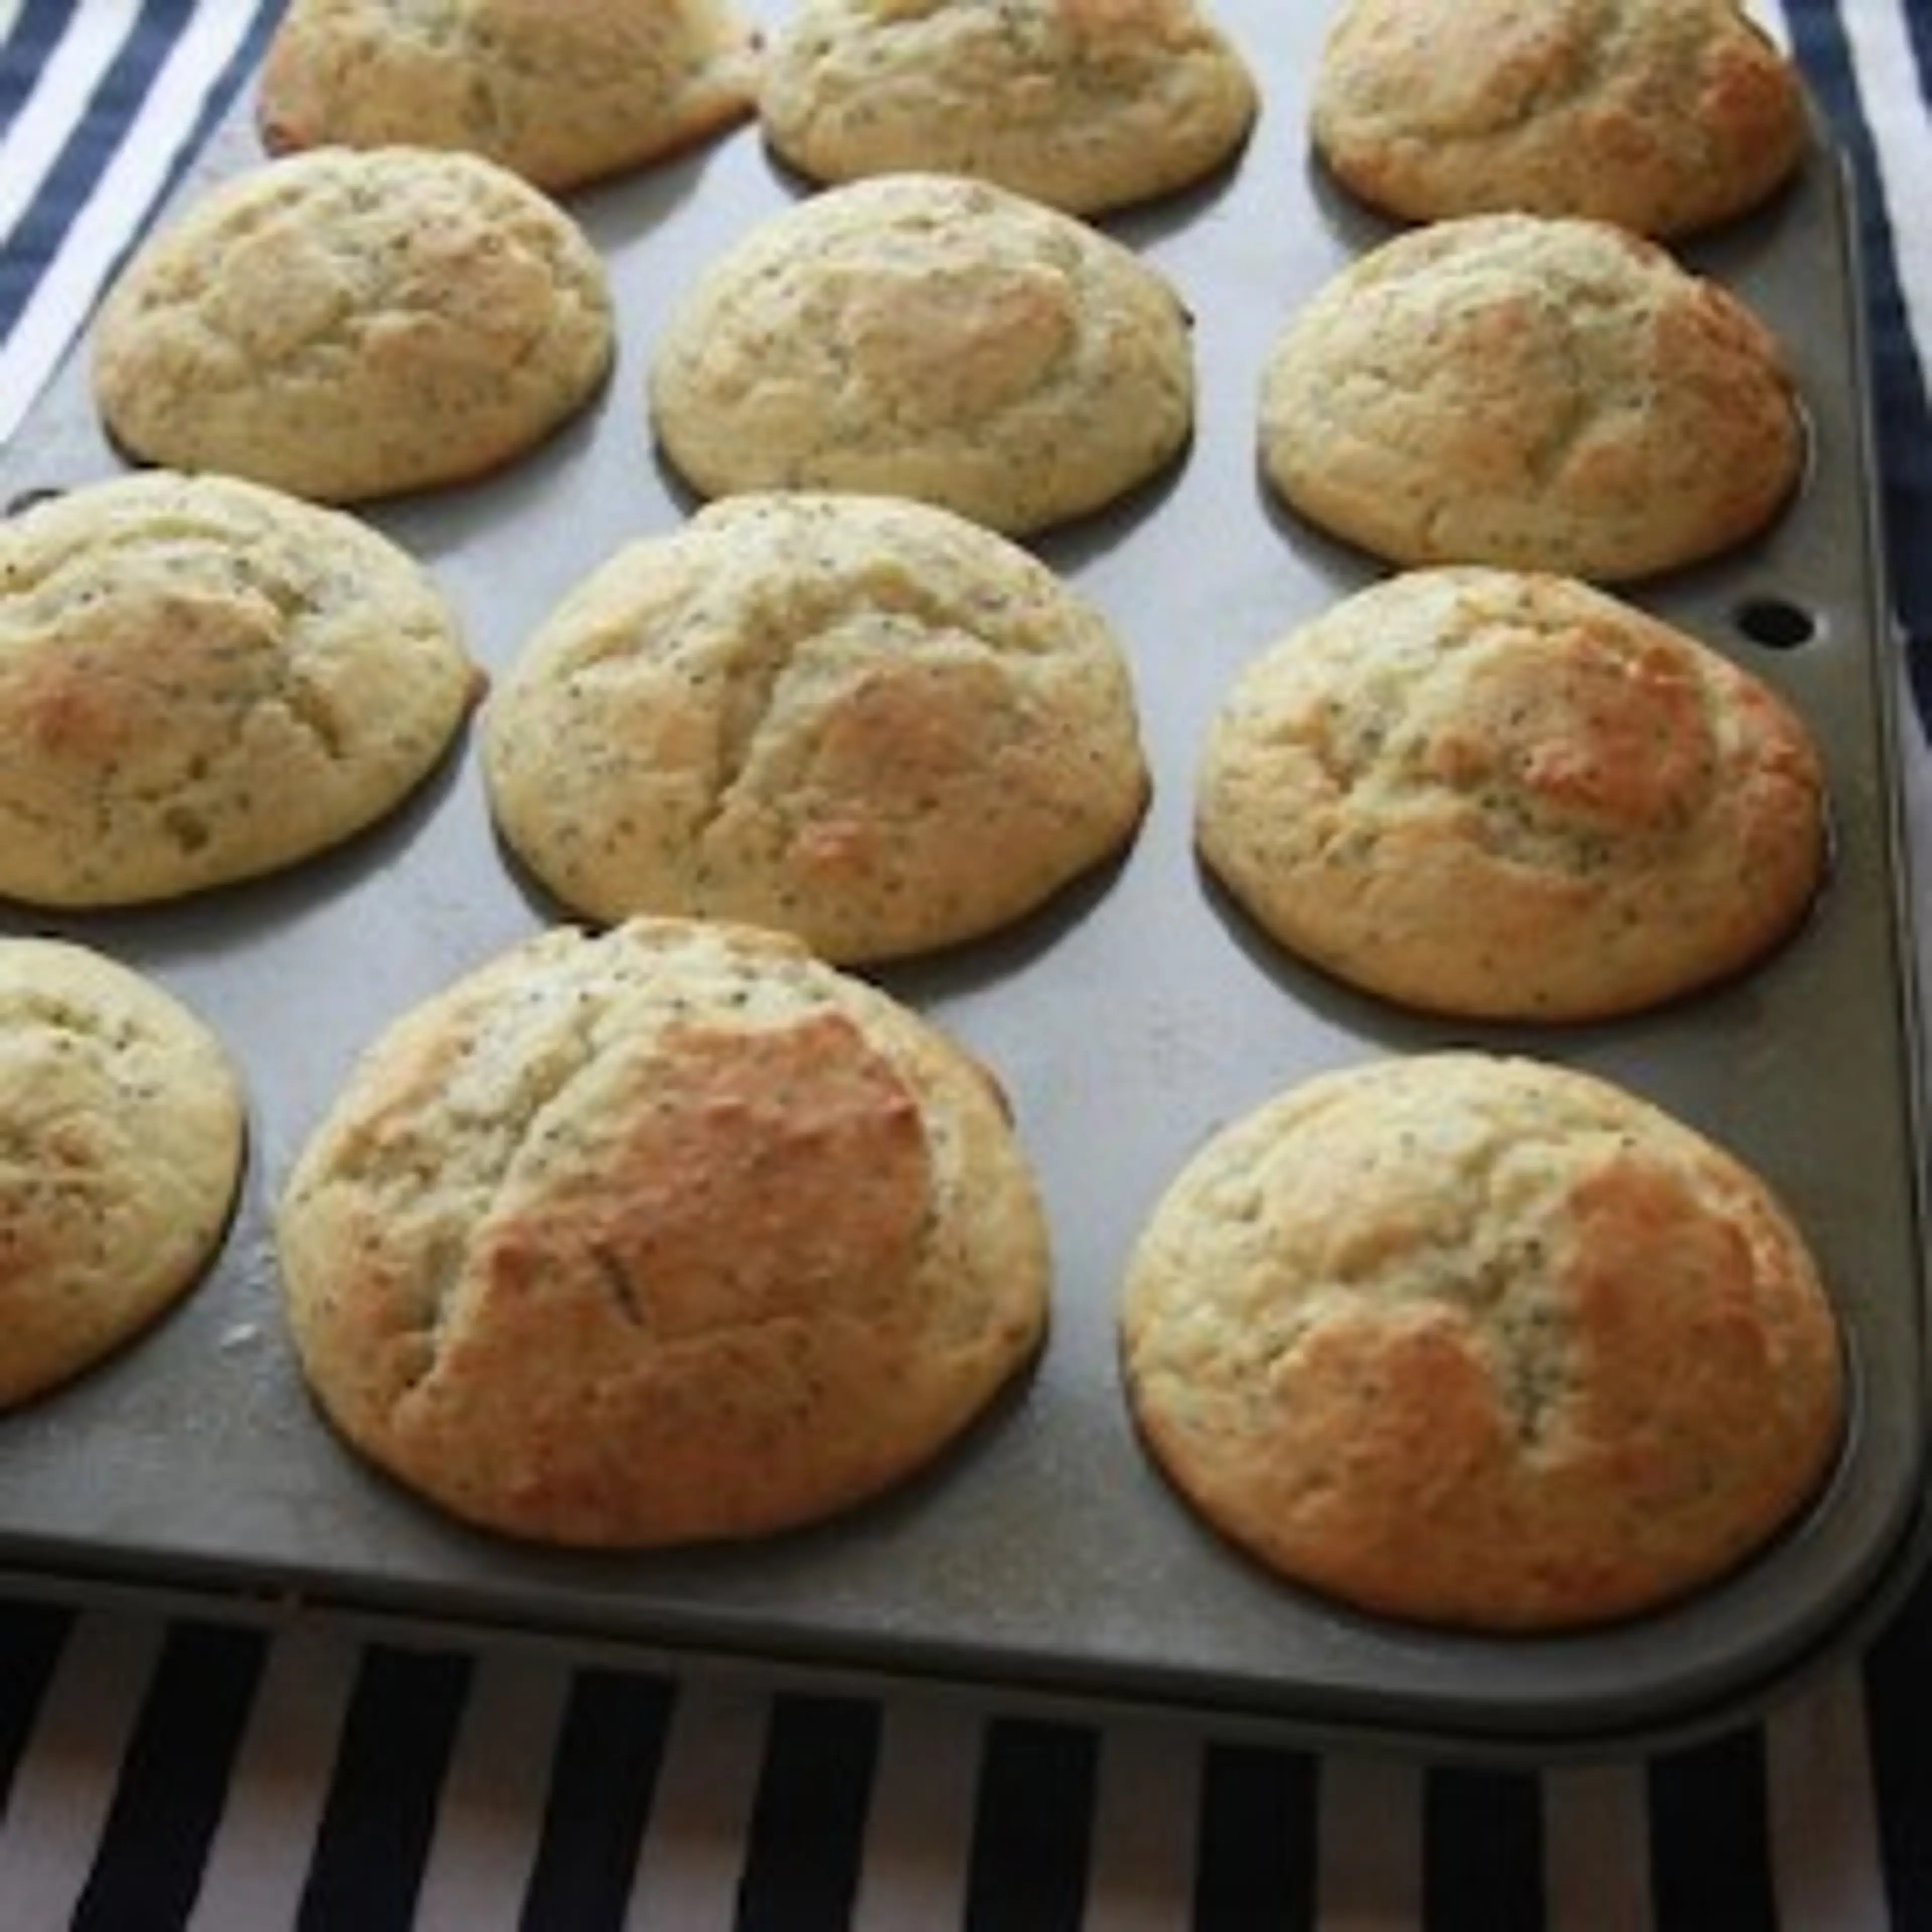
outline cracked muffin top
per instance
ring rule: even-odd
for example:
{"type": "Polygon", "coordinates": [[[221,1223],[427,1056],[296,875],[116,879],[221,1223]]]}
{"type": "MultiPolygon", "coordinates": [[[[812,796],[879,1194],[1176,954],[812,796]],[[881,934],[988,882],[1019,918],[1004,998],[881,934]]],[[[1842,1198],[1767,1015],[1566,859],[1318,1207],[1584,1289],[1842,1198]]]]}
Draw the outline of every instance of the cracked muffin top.
{"type": "Polygon", "coordinates": [[[0,1408],[20,1404],[62,1385],[144,1333],[198,1282],[226,1231],[244,1160],[244,1118],[242,1083],[224,1044],[200,1018],[158,983],[89,948],[51,939],[0,939],[0,1408]]]}
{"type": "Polygon", "coordinates": [[[932,502],[1010,535],[1028,534],[1102,508],[1166,467],[1193,430],[1195,387],[1190,318],[1174,286],[1146,260],[1077,218],[986,182],[928,172],[883,175],[824,190],[758,223],[716,259],[685,291],[658,335],[647,378],[647,411],[662,452],[691,488],[706,497],[776,488],[868,491],[932,502]]]}
{"type": "Polygon", "coordinates": [[[1020,917],[1131,838],[1148,793],[1126,658],[1103,616],[1019,545],[947,512],[906,500],[801,493],[751,494],[710,505],[680,530],[632,543],[587,578],[540,628],[495,687],[484,716],[485,768],[494,814],[508,844],[571,910],[603,920],[648,911],[733,919],[795,932],[823,956],[850,963],[908,955],[976,937],[1020,917]]]}
{"type": "Polygon", "coordinates": [[[1400,573],[1342,600],[1251,659],[1228,691],[1209,732],[1195,801],[1197,846],[1208,866],[1270,935],[1352,984],[1424,1010],[1486,1018],[1560,1022],[1626,1013],[1702,988],[1756,962],[1797,925],[1815,899],[1826,862],[1823,765],[1804,718],[1767,683],[1687,634],[1576,580],[1468,566],[1400,573]]]}
{"type": "Polygon", "coordinates": [[[1228,159],[1246,136],[1258,106],[1257,86],[1240,53],[1196,0],[800,0],[774,34],[766,57],[758,108],[770,146],[795,168],[820,182],[842,182],[896,170],[922,168],[986,178],[1073,214],[1090,214],[1143,201],[1194,182],[1228,159]]]}
{"type": "Polygon", "coordinates": [[[0,521],[0,894],[40,904],[96,908],[168,898],[279,870],[337,844],[389,813],[428,773],[454,739],[481,688],[449,607],[428,574],[396,544],[350,516],[236,479],[152,471],[84,486],[0,521]]]}
{"type": "Polygon", "coordinates": [[[638,166],[693,143],[752,113],[757,79],[756,44],[750,26],[726,0],[292,0],[272,38],[260,78],[256,106],[264,145],[274,154],[334,144],[366,148],[401,142],[479,153],[554,193],[638,166]]]}
{"type": "Polygon", "coordinates": [[[1809,130],[1796,68],[1735,0],[1344,0],[1326,33],[1310,98],[1310,128],[1315,146],[1340,180],[1363,200],[1403,219],[1427,220],[1504,209],[1604,219],[1654,236],[1682,236],[1736,218],[1767,199],[1801,164],[1809,130]]]}
{"type": "Polygon", "coordinates": [[[1486,563],[1609,581],[1638,579],[1740,546],[1768,526],[1799,484],[1806,440],[1795,383],[1781,345],[1760,316],[1719,282],[1688,272],[1660,246],[1608,223],[1504,213],[1444,220],[1395,237],[1342,269],[1291,319],[1268,354],[1260,398],[1259,453],[1266,479],[1290,506],[1330,532],[1383,560],[1402,564],[1486,563]]]}
{"type": "Polygon", "coordinates": [[[997,1086],[979,1064],[915,1013],[778,934],[712,922],[638,920],[596,935],[555,928],[500,955],[398,1019],[366,1052],[290,1172],[276,1223],[286,1312],[309,1385],[344,1438],[407,1488],[457,1516],[514,1537],[565,1544],[634,1547],[759,1535],[842,1511],[912,1475],[960,1435],[1034,1353],[1047,1318],[1047,1239],[1034,1180],[997,1086]]]}
{"type": "Polygon", "coordinates": [[[1802,1232],[1758,1174],[1688,1125],[1598,1076],[1522,1058],[1437,1052],[1318,1074],[1220,1131],[1192,1159],[1158,1204],[1132,1256],[1120,1316],[1124,1374],[1133,1415],[1156,1462],[1203,1517],[1280,1575],[1370,1611],[1436,1624],[1519,1630],[1587,1625],[1643,1612],[1715,1581],[1776,1535],[1818,1490],[1840,1442],[1846,1399],[1837,1316],[1802,1232]]]}
{"type": "Polygon", "coordinates": [[[151,464],[242,476],[319,502],[351,502],[471,480],[524,455],[588,404],[605,376],[615,348],[614,311],[602,260],[566,211],[506,168],[472,154],[399,147],[320,149],[272,161],[213,187],[140,247],[112,284],[94,324],[92,377],[103,424],[123,451],[151,464]]]}

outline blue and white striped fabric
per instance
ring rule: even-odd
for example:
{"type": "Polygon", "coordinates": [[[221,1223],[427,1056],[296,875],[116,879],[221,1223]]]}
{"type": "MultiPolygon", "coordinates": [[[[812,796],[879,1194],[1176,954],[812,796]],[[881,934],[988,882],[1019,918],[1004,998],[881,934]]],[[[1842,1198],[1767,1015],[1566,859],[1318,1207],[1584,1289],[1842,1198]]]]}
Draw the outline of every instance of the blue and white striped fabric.
{"type": "Polygon", "coordinates": [[[1788,0],[1783,10],[1790,44],[1835,134],[1852,159],[1861,191],[1876,409],[1894,586],[1921,712],[1932,716],[1932,439],[1926,377],[1932,366],[1932,10],[1922,0],[1788,0]]]}
{"type": "Polygon", "coordinates": [[[8,437],[63,354],[124,252],[256,64],[282,0],[0,0],[0,441],[8,437]]]}
{"type": "Polygon", "coordinates": [[[1148,1722],[1096,1726],[898,1697],[830,1696],[576,1665],[556,1655],[414,1650],[304,1626],[273,1637],[238,1628],[27,1604],[0,1611],[0,1918],[9,1928],[263,1932],[275,1928],[757,1932],[1250,1932],[1262,1927],[1376,1932],[1588,1932],[1654,1927],[1660,1932],[1878,1932],[1932,1918],[1932,1768],[1922,1714],[1929,1667],[1922,1634],[1884,1646],[1864,1680],[1849,1670],[1792,1698],[1760,1726],[1671,1755],[1529,1774],[1283,1748],[1148,1722]]]}
{"type": "MultiPolygon", "coordinates": [[[[1757,1929],[1856,1932],[1932,1925],[1932,1586],[1863,1658],[1797,1690],[1760,1725],[1677,1753],[1533,1773],[1313,1753],[1152,1723],[1084,1724],[922,1700],[809,1694],[585,1664],[557,1653],[421,1649],[307,1624],[276,1633],[148,1612],[0,1600],[0,1932],[428,1928],[869,1932],[1241,1932],[1264,1926],[1365,1932],[1757,1929]]],[[[12,434],[128,244],[257,59],[279,0],[0,0],[0,440],[12,434]]],[[[1762,14],[1796,53],[1861,178],[1882,475],[1901,634],[1922,701],[1932,706],[1932,426],[1924,381],[1932,346],[1932,10],[1923,0],[1792,0],[1762,14]]]]}

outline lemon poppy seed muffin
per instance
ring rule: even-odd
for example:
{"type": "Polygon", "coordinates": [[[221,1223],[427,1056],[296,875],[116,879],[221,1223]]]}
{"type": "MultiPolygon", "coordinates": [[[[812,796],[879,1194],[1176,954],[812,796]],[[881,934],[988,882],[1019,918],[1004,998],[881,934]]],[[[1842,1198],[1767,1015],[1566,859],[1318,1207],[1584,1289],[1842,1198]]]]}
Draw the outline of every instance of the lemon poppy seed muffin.
{"type": "Polygon", "coordinates": [[[485,712],[485,770],[494,817],[507,843],[572,910],[605,921],[644,911],[731,919],[796,932],[824,958],[850,962],[902,956],[977,937],[1018,918],[1127,842],[1149,790],[1125,655],[1102,614],[1016,543],[951,512],[906,499],[781,491],[722,499],[678,531],[628,544],[566,598],[513,661],[485,712]]]}
{"type": "Polygon", "coordinates": [[[1802,920],[1820,890],[1827,854],[1822,760],[1804,719],[1765,682],[1682,631],[1576,580],[1469,566],[1402,572],[1343,600],[1268,647],[1235,679],[1214,717],[1198,776],[1196,838],[1204,862],[1269,933],[1291,950],[1357,986],[1418,1009],[1480,1018],[1560,1022],[1620,1015],[1700,989],[1756,963],[1802,920]]]}
{"type": "Polygon", "coordinates": [[[428,573],[395,543],[351,515],[236,478],[151,470],[84,485],[0,522],[0,894],[47,906],[105,907],[166,899],[278,871],[335,845],[386,816],[429,775],[456,737],[482,686],[452,608],[428,573]]]}
{"type": "Polygon", "coordinates": [[[553,193],[637,167],[682,148],[752,113],[758,81],[757,39],[748,22],[727,0],[415,0],[406,8],[382,0],[291,0],[268,46],[257,92],[257,116],[265,146],[274,154],[334,145],[370,148],[402,143],[478,153],[553,193]]]}
{"type": "Polygon", "coordinates": [[[232,1207],[244,1157],[245,1108],[239,1075],[218,1036],[170,992],[94,949],[53,939],[0,939],[0,1408],[46,1395],[139,1337],[196,1285],[219,1247],[232,1207]]]}
{"type": "Polygon", "coordinates": [[[1160,273],[1122,245],[1071,216],[985,182],[921,172],[883,176],[827,190],[755,225],[704,271],[674,308],[658,337],[648,377],[648,411],[661,449],[688,484],[706,497],[772,489],[817,489],[903,496],[938,504],[1009,535],[1026,534],[1102,508],[1164,468],[1181,450],[1192,430],[1195,386],[1188,316],[1175,290],[1160,273]]]}
{"type": "Polygon", "coordinates": [[[506,168],[470,154],[396,146],[320,148],[274,160],[216,184],[138,248],[111,285],[94,326],[92,379],[104,426],[127,454],[155,465],[234,473],[317,501],[347,503],[472,480],[520,458],[586,406],[603,381],[614,352],[614,320],[604,264],[583,230],[562,208],[506,168]]]}
{"type": "Polygon", "coordinates": [[[286,1306],[302,1364],[321,1406],[350,1444],[422,1498],[464,1520],[536,1542],[638,1547],[765,1534],[852,1508],[931,1464],[1021,1371],[1043,1335],[1049,1273],[1045,1227],[1033,1175],[997,1086],[977,1061],[914,1012],[778,934],[716,922],[642,920],[594,936],[558,928],[514,946],[404,1015],[368,1048],[301,1152],[284,1187],[276,1224],[286,1306]]]}
{"type": "Polygon", "coordinates": [[[1804,421],[1784,346],[1757,314],[1720,283],[1688,271],[1660,247],[1612,224],[1578,218],[1502,213],[1436,222],[1384,242],[1334,277],[1286,323],[1267,357],[1260,403],[1259,453],[1266,481],[1288,506],[1331,534],[1395,564],[1484,562],[1611,582],[1637,579],[1732,550],[1766,529],[1798,488],[1805,457],[1804,421]]]}
{"type": "Polygon", "coordinates": [[[1733,219],[1768,199],[1801,165],[1809,136],[1804,94],[1795,64],[1734,0],[1545,0],[1527,8],[1513,0],[1343,0],[1325,35],[1311,94],[1310,125],[1315,146],[1339,179],[1363,200],[1403,219],[1430,220],[1506,209],[1602,219],[1652,236],[1681,236],[1733,219]]]}
{"type": "Polygon", "coordinates": [[[790,165],[820,182],[845,182],[885,172],[922,169],[984,178],[1073,214],[1090,214],[1151,199],[1199,180],[1227,160],[1244,140],[1259,105],[1257,86],[1239,51],[1195,0],[800,0],[774,35],[765,61],[759,108],[767,142],[790,165]]]}
{"type": "Polygon", "coordinates": [[[1842,1439],[1846,1396],[1837,1315],[1802,1232],[1762,1179],[1734,1156],[1648,1102],[1600,1077],[1529,1059],[1438,1052],[1317,1074],[1220,1130],[1185,1166],[1156,1206],[1132,1256],[1121,1313],[1124,1376],[1142,1438],[1190,1507],[1283,1577],[1372,1612],[1438,1625],[1515,1630],[1585,1627],[1655,1609],[1721,1579],[1792,1522],[1822,1485],[1842,1439]]]}

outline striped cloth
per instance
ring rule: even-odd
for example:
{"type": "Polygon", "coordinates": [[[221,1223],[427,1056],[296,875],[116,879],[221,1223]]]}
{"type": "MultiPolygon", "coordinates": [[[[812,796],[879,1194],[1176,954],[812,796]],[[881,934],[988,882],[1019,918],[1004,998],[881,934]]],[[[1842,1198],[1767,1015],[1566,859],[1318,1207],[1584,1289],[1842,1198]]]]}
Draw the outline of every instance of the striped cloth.
{"type": "Polygon", "coordinates": [[[1850,1672],[1814,1686],[1748,1731],[1649,1760],[1529,1772],[1430,1766],[1337,1750],[1319,1754],[1149,1722],[1096,1726],[920,1700],[820,1695],[578,1665],[547,1654],[416,1650],[304,1625],[273,1636],[231,1626],[26,1605],[0,1610],[0,1921],[11,1928],[195,1928],[195,1932],[628,1928],[628,1932],[1252,1932],[1260,1927],[1378,1932],[1802,1928],[1838,1932],[1922,1924],[1932,1912],[1932,1833],[1920,1636],[1888,1646],[1871,1667],[1870,1707],[1850,1672]]]}
{"type": "Polygon", "coordinates": [[[10,437],[137,231],[174,183],[257,62],[282,0],[0,0],[0,442],[10,437]]]}
{"type": "MultiPolygon", "coordinates": [[[[1125,1932],[1317,1927],[1356,1932],[1779,1928],[1838,1932],[1932,1925],[1932,1590],[1928,1586],[1865,1656],[1796,1691],[1760,1724],[1675,1752],[1532,1772],[1313,1752],[1151,1721],[1079,1722],[904,1695],[838,1696],[583,1663],[555,1651],[417,1648],[320,1624],[275,1630],[159,1612],[0,1599],[0,1931],[422,1928],[882,1932],[1125,1932]]],[[[256,61],[280,0],[0,0],[0,440],[11,435],[124,250],[256,61]]],[[[1932,703],[1932,437],[1924,375],[1932,348],[1932,9],[1922,0],[1790,0],[1768,18],[1799,58],[1859,177],[1890,560],[1902,636],[1922,704],[1932,703]]]]}

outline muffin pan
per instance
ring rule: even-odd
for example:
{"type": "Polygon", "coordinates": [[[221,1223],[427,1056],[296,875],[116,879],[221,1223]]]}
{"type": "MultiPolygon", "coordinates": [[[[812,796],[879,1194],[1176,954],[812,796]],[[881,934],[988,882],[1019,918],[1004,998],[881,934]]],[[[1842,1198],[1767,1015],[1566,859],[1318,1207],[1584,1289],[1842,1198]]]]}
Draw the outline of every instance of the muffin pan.
{"type": "MultiPolygon", "coordinates": [[[[1189,844],[1192,772],[1208,720],[1238,664],[1301,619],[1383,572],[1276,508],[1259,483],[1253,447],[1261,365],[1288,314],[1345,262],[1394,231],[1329,185],[1307,154],[1304,104],[1321,11],[1227,0],[1219,12],[1261,80],[1263,113],[1237,165],[1199,190],[1107,223],[1176,280],[1196,315],[1198,428],[1181,462],[1115,509],[1034,544],[1112,616],[1132,658],[1156,795],[1130,854],[1018,930],[875,976],[974,1048],[1000,1075],[1042,1177],[1056,1245],[1054,1327],[1036,1370],[952,1456],[902,1492],[824,1528],[749,1546],[598,1556],[524,1547],[448,1523],[367,1470],[328,1432],[303,1391],[280,1326],[268,1218],[282,1177],[360,1048],[397,1013],[557,914],[508,865],[489,828],[474,734],[398,818],[338,853],[281,876],[170,907],[71,917],[4,908],[4,930],[68,935],[141,968],[218,1026],[250,1084],[251,1147],[238,1215],[212,1275],[158,1330],[76,1385],[0,1422],[0,1559],[19,1580],[206,1594],[236,1610],[290,1604],[850,1679],[913,1676],[1010,1695],[1211,1712],[1288,1735],[1504,1753],[1622,1746],[1730,1722],[1874,1628],[1919,1565],[1927,1400],[1915,980],[1894,730],[1896,666],[1880,571],[1852,217],[1844,167],[1821,134],[1798,182],[1762,213],[1680,252],[1754,304],[1788,345],[1810,416],[1811,457],[1802,495],[1762,540],[1714,564],[1623,592],[1766,676],[1805,713],[1825,753],[1833,808],[1831,878],[1808,923],[1774,957],[1735,984],[1624,1022],[1546,1030],[1443,1024],[1348,992],[1276,954],[1202,878],[1189,844]],[[1664,1612],[1610,1628],[1533,1640],[1448,1634],[1358,1616],[1262,1574],[1198,1523],[1156,1474],[1132,1436],[1114,1364],[1114,1301],[1127,1249],[1168,1178],[1212,1130],[1310,1071],[1452,1043],[1532,1052],[1607,1075],[1670,1108],[1752,1163],[1779,1191],[1810,1238],[1841,1310],[1852,1378],[1852,1426],[1829,1488],[1777,1544],[1725,1582],[1664,1612]]],[[[654,331],[697,267],[802,192],[746,127],[675,162],[571,200],[610,265],[622,332],[614,377],[593,408],[542,450],[492,481],[367,512],[434,571],[457,602],[478,660],[500,668],[563,592],[631,536],[674,526],[692,506],[651,448],[642,391],[654,331]]],[[[88,398],[83,350],[0,460],[6,502],[114,472],[88,398]]],[[[245,99],[182,191],[260,160],[245,99]]]]}

